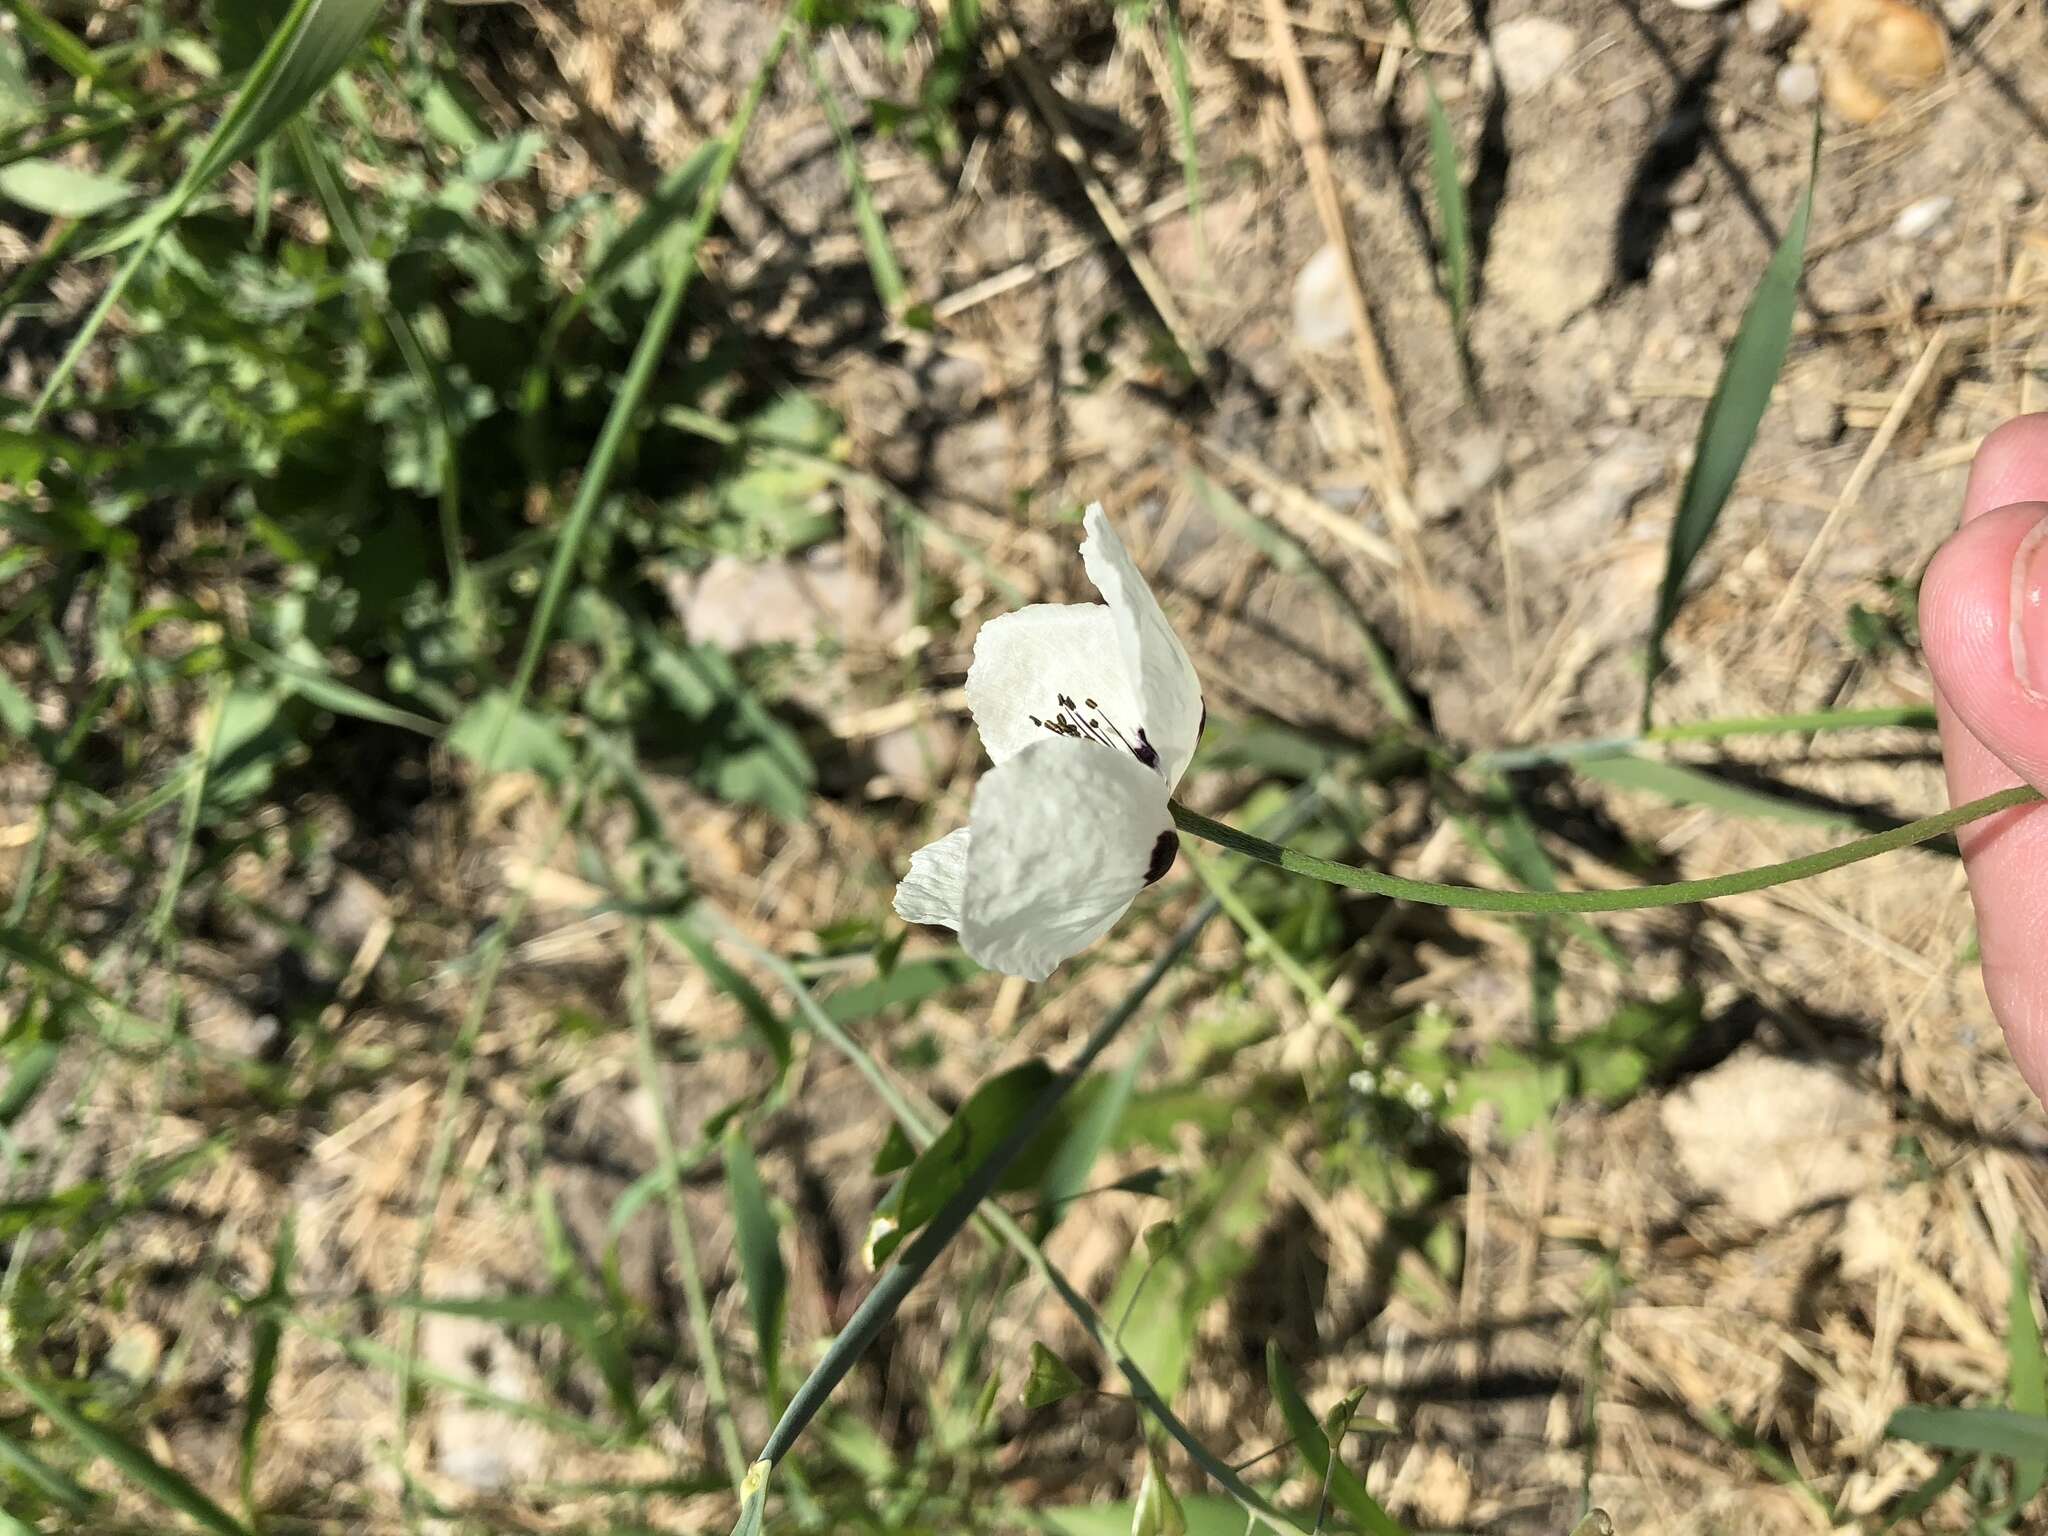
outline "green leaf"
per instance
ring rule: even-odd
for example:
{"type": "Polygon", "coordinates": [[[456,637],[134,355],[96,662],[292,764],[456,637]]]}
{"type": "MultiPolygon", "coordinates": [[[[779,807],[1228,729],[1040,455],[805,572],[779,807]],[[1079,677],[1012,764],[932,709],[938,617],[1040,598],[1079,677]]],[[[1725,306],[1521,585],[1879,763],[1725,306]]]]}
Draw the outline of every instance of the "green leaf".
{"type": "Polygon", "coordinates": [[[1812,213],[1820,144],[1820,120],[1817,113],[1813,124],[1807,187],[1793,218],[1754,291],[1704,415],[1669,540],[1667,563],[1649,637],[1649,674],[1642,716],[1647,727],[1656,680],[1663,665],[1662,644],[1682,605],[1687,576],[1718,521],[1753,444],[1789,348],[1812,213]]]}
{"type": "Polygon", "coordinates": [[[1148,1447],[1146,1470],[1137,1495],[1131,1529],[1133,1536],[1187,1536],[1188,1526],[1186,1517],[1165,1476],[1148,1447]]]}
{"type": "Polygon", "coordinates": [[[10,33],[0,33],[0,128],[34,114],[37,99],[27,77],[25,63],[17,37],[10,33]]]}
{"type": "Polygon", "coordinates": [[[493,689],[482,696],[450,726],[444,740],[452,750],[476,763],[483,772],[532,772],[558,783],[567,780],[574,771],[576,753],[552,721],[516,703],[504,689],[493,689]]]}
{"type": "Polygon", "coordinates": [[[249,1536],[248,1531],[178,1472],[157,1462],[142,1448],[78,1413],[56,1390],[1,1364],[0,1376],[89,1454],[105,1461],[152,1498],[220,1536],[249,1536]]]}
{"type": "Polygon", "coordinates": [[[896,1173],[910,1166],[916,1156],[916,1149],[899,1123],[892,1120],[870,1169],[873,1176],[882,1177],[896,1173]]]}
{"type": "MultiPolygon", "coordinates": [[[[175,186],[82,255],[85,260],[133,246],[45,383],[30,414],[30,425],[40,418],[65,386],[85,353],[139,271],[160,233],[181,215],[194,197],[238,160],[254,152],[319,93],[360,43],[378,14],[381,0],[297,0],[249,72],[244,87],[175,186]]],[[[17,15],[36,14],[36,6],[17,7],[17,15]]]]}
{"type": "MultiPolygon", "coordinates": [[[[878,1211],[866,1244],[872,1265],[880,1266],[901,1243],[931,1220],[965,1182],[974,1169],[1025,1116],[1056,1076],[1043,1060],[1032,1059],[983,1083],[911,1166],[890,1198],[890,1210],[878,1211]]],[[[1065,1126],[1055,1122],[1014,1160],[998,1187],[1006,1189],[1029,1187],[1042,1173],[1065,1126]]]]}
{"type": "MultiPolygon", "coordinates": [[[[2023,1234],[2016,1237],[2012,1261],[2008,1313],[2008,1399],[2013,1412],[2048,1420],[2048,1355],[2044,1355],[2042,1333],[2034,1311],[2034,1286],[2028,1245],[2023,1234]]],[[[2015,1509],[2025,1508],[2048,1480],[2048,1457],[2036,1456],[2016,1462],[2012,1503],[2015,1509]]]]}
{"type": "Polygon", "coordinates": [[[137,195],[137,189],[126,180],[51,159],[29,158],[0,167],[0,199],[38,213],[61,218],[81,219],[92,217],[137,195]]]}
{"type": "Polygon", "coordinates": [[[1675,803],[1700,805],[1729,814],[1772,819],[1802,825],[1840,826],[1856,819],[1842,812],[1814,806],[1728,782],[1696,768],[1670,762],[1621,754],[1581,760],[1574,765],[1583,776],[1623,788],[1656,794],[1675,803]]]}
{"type": "Polygon", "coordinates": [[[1115,1132],[1132,1097],[1137,1077],[1149,1053],[1154,1033],[1147,1031],[1115,1074],[1085,1084],[1076,1092],[1072,1127],[1054,1152],[1038,1189],[1042,1205],[1040,1228],[1041,1237],[1063,1216],[1069,1203],[1084,1192],[1094,1165],[1115,1132]]]}
{"type": "Polygon", "coordinates": [[[1357,1530],[1369,1536],[1408,1536],[1404,1529],[1372,1498],[1361,1479],[1342,1463],[1341,1455],[1333,1458],[1329,1441],[1296,1386],[1276,1343],[1267,1343],[1267,1371],[1270,1391],[1281,1408],[1290,1436],[1315,1475],[1324,1480],[1330,1498],[1345,1512],[1357,1530]]]}
{"type": "Polygon", "coordinates": [[[806,49],[806,58],[820,105],[836,138],[843,175],[847,181],[856,225],[868,260],[876,294],[886,314],[897,317],[904,305],[907,285],[860,161],[858,150],[837,99],[820,64],[816,47],[806,49]]]}
{"type": "Polygon", "coordinates": [[[793,1044],[788,1026],[748,979],[724,961],[712,944],[687,921],[680,919],[660,919],[655,926],[687,951],[716,987],[738,1003],[747,1024],[782,1071],[786,1072],[793,1058],[793,1044]]]}
{"type": "Polygon", "coordinates": [[[724,1137],[725,1164],[741,1272],[746,1288],[750,1316],[771,1398],[779,1396],[781,1346],[786,1306],[786,1272],[779,1246],[779,1230],[762,1184],[753,1151],[738,1122],[729,1126],[724,1137]]]}
{"type": "Polygon", "coordinates": [[[0,1089],[0,1128],[9,1127],[29,1106],[57,1064],[59,1053],[57,1045],[48,1041],[36,1041],[21,1048],[13,1063],[4,1089],[0,1089]]]}
{"type": "Polygon", "coordinates": [[[79,1514],[89,1514],[93,1506],[92,1495],[64,1473],[50,1467],[25,1446],[0,1432],[0,1468],[9,1468],[51,1502],[79,1514]]]}
{"type": "Polygon", "coordinates": [[[1041,1342],[1032,1343],[1029,1374],[1024,1389],[1024,1405],[1027,1410],[1037,1410],[1086,1390],[1084,1382],[1062,1359],[1041,1342]]]}
{"type": "Polygon", "coordinates": [[[1887,1426],[1888,1435],[1946,1449],[1990,1454],[2009,1458],[2017,1462],[2048,1458],[2048,1417],[2002,1409],[1909,1407],[1895,1412],[1887,1426]]]}

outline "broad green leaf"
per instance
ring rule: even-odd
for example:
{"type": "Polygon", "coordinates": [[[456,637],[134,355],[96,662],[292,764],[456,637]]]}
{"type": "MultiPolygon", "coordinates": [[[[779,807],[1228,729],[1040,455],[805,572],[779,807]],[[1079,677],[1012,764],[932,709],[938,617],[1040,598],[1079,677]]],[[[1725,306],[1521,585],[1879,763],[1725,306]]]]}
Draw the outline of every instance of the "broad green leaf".
{"type": "Polygon", "coordinates": [[[20,1049],[13,1062],[4,1088],[0,1088],[0,1128],[9,1127],[28,1107],[55,1067],[59,1057],[58,1047],[49,1041],[36,1041],[20,1049]]]}
{"type": "Polygon", "coordinates": [[[899,964],[885,976],[838,989],[823,999],[822,1006],[832,1021],[845,1025],[866,1021],[891,1009],[912,1006],[981,974],[981,968],[963,954],[955,952],[899,964]]]}
{"type": "Polygon", "coordinates": [[[1819,163],[1820,121],[1817,114],[1813,125],[1807,186],[1794,216],[1752,296],[1703,419],[1669,539],[1667,563],[1650,632],[1643,716],[1647,727],[1657,677],[1663,666],[1663,640],[1682,606],[1686,578],[1718,521],[1749,453],[1788,352],[1804,262],[1819,163]]]}
{"type": "Polygon", "coordinates": [[[1024,1405],[1027,1410],[1035,1410],[1063,1400],[1085,1390],[1085,1384],[1066,1362],[1041,1342],[1034,1341],[1031,1348],[1030,1369],[1024,1390],[1024,1405]]]}
{"type": "Polygon", "coordinates": [[[452,750],[476,763],[485,772],[531,772],[558,783],[570,778],[575,766],[575,751],[552,721],[516,703],[504,689],[493,689],[483,695],[450,726],[444,740],[452,750]]]}
{"type": "MultiPolygon", "coordinates": [[[[2018,1413],[2048,1420],[2048,1355],[2044,1355],[2041,1330],[2034,1311],[2034,1285],[2028,1245],[2023,1234],[2016,1239],[2012,1261],[2008,1313],[2008,1395],[2010,1407],[2018,1413]]],[[[2025,1508],[2048,1479],[2048,1457],[2038,1456],[2019,1460],[2015,1465],[2014,1508],[2025,1508]]]]}
{"type": "MultiPolygon", "coordinates": [[[[1050,1066],[1035,1058],[982,1083],[907,1171],[889,1200],[890,1210],[877,1212],[878,1224],[871,1224],[868,1246],[872,1264],[881,1265],[903,1241],[923,1227],[965,1183],[978,1164],[1005,1139],[1056,1077],[1050,1066]]],[[[1030,1186],[1042,1172],[1054,1148],[1043,1131],[1035,1148],[1027,1148],[1009,1167],[999,1187],[1008,1189],[1030,1186]]],[[[1047,1129],[1058,1135],[1065,1127],[1057,1124],[1047,1129]]]]}
{"type": "Polygon", "coordinates": [[[779,1396],[780,1360],[786,1301],[786,1272],[779,1246],[779,1229],[760,1178],[754,1154],[739,1123],[728,1126],[724,1140],[725,1164],[742,1278],[746,1288],[749,1312],[771,1398],[779,1396]]]}
{"type": "Polygon", "coordinates": [[[2002,1409],[1911,1407],[1895,1412],[1887,1426],[1888,1435],[1942,1448],[2008,1457],[2017,1462],[2048,1458],[2048,1417],[2002,1409]]]}
{"type": "Polygon", "coordinates": [[[76,219],[89,218],[136,196],[137,189],[124,179],[48,158],[29,158],[0,167],[0,200],[52,217],[76,219]]]}
{"type": "Polygon", "coordinates": [[[7,126],[33,114],[37,105],[34,92],[28,81],[25,64],[17,37],[10,33],[0,33],[0,127],[7,126]]]}
{"type": "Polygon", "coordinates": [[[30,736],[36,723],[32,704],[18,686],[0,674],[0,729],[8,738],[23,740],[30,736]]]}
{"type": "Polygon", "coordinates": [[[1342,1463],[1341,1452],[1333,1459],[1331,1447],[1309,1406],[1301,1397],[1276,1343],[1269,1342],[1267,1350],[1267,1372],[1270,1391],[1282,1410],[1289,1434],[1316,1477],[1323,1479],[1330,1498],[1346,1513],[1356,1530],[1368,1536],[1408,1536],[1404,1529],[1372,1498],[1361,1479],[1342,1463]]]}
{"type": "Polygon", "coordinates": [[[1626,754],[1584,759],[1573,765],[1584,776],[1620,787],[1655,794],[1678,804],[1696,804],[1733,815],[1751,816],[1807,825],[1840,826],[1855,819],[1842,812],[1814,806],[1739,785],[1685,765],[1626,754]]]}
{"type": "Polygon", "coordinates": [[[1186,1517],[1154,1455],[1148,1450],[1146,1470],[1136,1499],[1131,1531],[1133,1536],[1187,1536],[1188,1528],[1186,1517]]]}
{"type": "Polygon", "coordinates": [[[89,1454],[104,1461],[160,1504],[183,1515],[219,1536],[249,1536],[248,1531],[178,1472],[159,1463],[141,1447],[80,1414],[59,1392],[35,1379],[0,1364],[0,1376],[89,1454]]]}

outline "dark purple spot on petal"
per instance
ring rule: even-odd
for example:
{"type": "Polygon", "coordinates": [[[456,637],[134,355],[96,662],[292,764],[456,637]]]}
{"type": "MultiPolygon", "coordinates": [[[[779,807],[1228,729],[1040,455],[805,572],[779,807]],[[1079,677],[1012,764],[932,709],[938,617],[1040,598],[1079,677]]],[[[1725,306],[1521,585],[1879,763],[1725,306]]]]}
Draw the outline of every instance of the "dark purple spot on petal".
{"type": "Polygon", "coordinates": [[[1178,846],[1177,834],[1171,830],[1161,834],[1152,851],[1145,878],[1145,884],[1154,883],[1165,876],[1171,868],[1177,856],[1178,846]]]}
{"type": "Polygon", "coordinates": [[[1155,748],[1149,743],[1145,731],[1141,728],[1136,733],[1138,745],[1133,749],[1133,754],[1141,764],[1156,771],[1160,766],[1159,756],[1155,748]]]}

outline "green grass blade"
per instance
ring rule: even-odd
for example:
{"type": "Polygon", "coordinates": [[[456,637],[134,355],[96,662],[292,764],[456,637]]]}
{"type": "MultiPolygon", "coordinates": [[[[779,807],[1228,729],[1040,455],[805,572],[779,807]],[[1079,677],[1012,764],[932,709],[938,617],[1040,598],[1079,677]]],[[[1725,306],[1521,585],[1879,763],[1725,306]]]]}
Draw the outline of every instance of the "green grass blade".
{"type": "MultiPolygon", "coordinates": [[[[579,483],[577,493],[559,534],[514,677],[509,715],[524,706],[589,525],[608,489],[615,463],[626,444],[661,361],[697,267],[696,251],[709,231],[756,110],[793,31],[793,22],[785,17],[720,144],[718,159],[702,186],[691,221],[673,249],[658,300],[637,343],[579,483]]],[[[496,762],[496,741],[483,758],[486,771],[496,762]]]]}
{"type": "Polygon", "coordinates": [[[2048,1457],[2048,1418],[2004,1409],[1910,1407],[1896,1411],[1886,1427],[1889,1435],[1944,1449],[1996,1455],[2019,1461],[2048,1457]]]}
{"type": "MultiPolygon", "coordinates": [[[[2034,1311],[2034,1286],[2028,1245],[2023,1234],[2016,1239],[2012,1261],[2008,1327],[2008,1399],[2014,1412],[2040,1418],[2048,1418],[2048,1354],[2044,1354],[2041,1330],[2034,1311]]],[[[2048,1455],[2019,1459],[2015,1466],[2014,1509],[2023,1509],[2048,1481],[2048,1455]]]]}
{"type": "Polygon", "coordinates": [[[1649,728],[1655,684],[1663,665],[1663,642],[1682,605],[1687,576],[1714,529],[1752,446],[1789,349],[1812,214],[1820,143],[1820,121],[1816,115],[1812,133],[1807,186],[1791,222],[1754,291],[1704,415],[1669,540],[1667,562],[1648,641],[1648,669],[1642,715],[1644,729],[1649,728]]]}
{"type": "Polygon", "coordinates": [[[876,292],[888,316],[900,319],[908,288],[860,161],[858,148],[814,47],[805,48],[805,57],[819,102],[836,139],[841,166],[849,188],[855,220],[869,264],[876,292]]]}
{"type": "Polygon", "coordinates": [[[720,957],[713,946],[684,919],[658,919],[655,925],[659,931],[686,951],[714,985],[738,1004],[749,1028],[768,1051],[781,1073],[787,1071],[793,1059],[793,1044],[789,1027],[748,979],[720,957]]]}
{"type": "Polygon", "coordinates": [[[257,149],[318,94],[363,39],[381,7],[381,0],[297,0],[251,69],[244,87],[178,182],[143,212],[88,249],[80,259],[89,259],[133,247],[48,378],[30,414],[29,426],[39,421],[60,393],[165,228],[175,221],[198,193],[236,161],[257,149]]]}
{"type": "Polygon", "coordinates": [[[290,659],[248,640],[235,643],[236,651],[272,674],[280,684],[308,702],[338,714],[431,737],[440,737],[444,726],[432,719],[390,704],[310,666],[290,659]]]}
{"type": "Polygon", "coordinates": [[[39,1382],[1,1365],[0,1376],[88,1453],[110,1464],[132,1483],[166,1507],[177,1511],[218,1536],[250,1536],[248,1531],[178,1472],[159,1463],[139,1446],[80,1415],[63,1397],[39,1382]]]}
{"type": "Polygon", "coordinates": [[[740,1124],[730,1125],[724,1139],[725,1165],[742,1278],[745,1285],[750,1315],[770,1396],[779,1398],[780,1360],[786,1301],[786,1272],[779,1246],[779,1229],[764,1190],[752,1149],[740,1124]]]}
{"type": "Polygon", "coordinates": [[[77,1514],[89,1514],[93,1506],[92,1496],[71,1478],[49,1466],[26,1447],[0,1432],[0,1467],[9,1468],[50,1501],[77,1514]]]}
{"type": "Polygon", "coordinates": [[[1404,1528],[1369,1494],[1362,1479],[1342,1463],[1342,1446],[1332,1447],[1312,1411],[1300,1395],[1276,1343],[1268,1342],[1267,1369],[1270,1390],[1281,1408],[1290,1435],[1317,1478],[1322,1479],[1330,1497],[1341,1507],[1356,1529],[1368,1536],[1408,1536],[1404,1528]]]}
{"type": "Polygon", "coordinates": [[[1621,788],[1655,794],[1676,804],[1703,806],[1732,815],[1766,818],[1797,824],[1838,827],[1858,821],[1855,815],[1748,788],[1685,765],[1623,754],[1582,760],[1575,767],[1581,775],[1621,788]]]}
{"type": "Polygon", "coordinates": [[[1394,7],[1412,43],[1423,74],[1433,190],[1437,209],[1445,294],[1450,307],[1455,338],[1462,349],[1469,327],[1473,282],[1469,206],[1459,160],[1456,135],[1438,91],[1409,1],[1394,0],[1394,7]]]}
{"type": "MultiPolygon", "coordinates": [[[[380,288],[375,311],[422,394],[434,411],[439,454],[437,496],[443,555],[458,604],[467,599],[468,570],[461,539],[459,459],[456,433],[439,370],[433,365],[408,313],[380,288]]],[[[301,122],[292,124],[289,136],[294,153],[314,185],[331,224],[359,266],[378,265],[354,214],[353,202],[343,186],[331,153],[301,122]]]]}
{"type": "Polygon", "coordinates": [[[1932,1475],[1890,1509],[1875,1530],[1879,1536],[1907,1520],[1916,1518],[1925,1513],[1973,1464],[1975,1457],[1958,1452],[1948,1457],[1932,1475]]]}
{"type": "Polygon", "coordinates": [[[240,1443],[239,1489],[244,1513],[253,1524],[257,1520],[254,1486],[262,1424],[268,1412],[270,1390],[275,1377],[282,1325],[280,1304],[288,1292],[290,1275],[295,1255],[295,1221],[287,1211],[273,1249],[273,1270],[262,1299],[266,1304],[256,1311],[252,1328],[250,1382],[245,1403],[240,1443]]]}
{"type": "Polygon", "coordinates": [[[104,74],[105,66],[95,52],[59,21],[45,14],[42,7],[27,0],[7,0],[6,9],[16,18],[21,34],[34,42],[55,65],[78,80],[96,80],[104,74]]]}
{"type": "Polygon", "coordinates": [[[1203,192],[1194,116],[1193,90],[1178,0],[1161,0],[1158,10],[1172,89],[1172,107],[1180,139],[1183,177],[1199,268],[1206,281],[1211,269],[1203,215],[1203,192]]]}

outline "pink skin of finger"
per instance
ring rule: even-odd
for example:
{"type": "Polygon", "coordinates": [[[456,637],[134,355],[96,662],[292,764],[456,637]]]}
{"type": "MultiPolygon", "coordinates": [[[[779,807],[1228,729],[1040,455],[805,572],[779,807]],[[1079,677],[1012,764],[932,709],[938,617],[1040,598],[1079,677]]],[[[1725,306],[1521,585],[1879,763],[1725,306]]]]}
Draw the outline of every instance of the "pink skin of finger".
{"type": "MultiPolygon", "coordinates": [[[[1987,436],[1973,465],[1960,529],[1938,553],[1923,582],[1920,613],[1924,647],[1934,679],[1951,800],[1958,803],[2024,782],[2048,792],[2048,413],[2015,419],[1987,436]]],[[[1989,996],[2016,1062],[2037,1095],[2048,1101],[2048,806],[2025,806],[1987,819],[1959,831],[1977,914],[1984,974],[1989,996]]]]}

